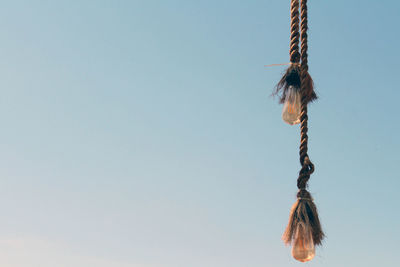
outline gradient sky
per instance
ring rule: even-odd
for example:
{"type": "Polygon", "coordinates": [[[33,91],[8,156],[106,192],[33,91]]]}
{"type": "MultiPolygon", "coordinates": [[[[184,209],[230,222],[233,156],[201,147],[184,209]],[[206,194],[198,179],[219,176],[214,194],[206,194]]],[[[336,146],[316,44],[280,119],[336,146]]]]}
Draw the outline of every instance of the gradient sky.
{"type": "Polygon", "coordinates": [[[399,57],[398,1],[370,1],[367,5],[345,0],[329,1],[309,1],[310,31],[309,64],[320,98],[309,110],[310,157],[317,167],[310,181],[310,189],[318,206],[327,238],[314,261],[304,264],[294,261],[281,239],[296,192],[296,178],[300,167],[298,161],[299,127],[286,125],[281,119],[281,106],[270,95],[285,67],[264,68],[268,64],[288,62],[289,22],[289,1],[185,0],[107,1],[103,0],[43,1],[14,0],[2,2],[0,13],[0,145],[0,266],[11,267],[282,267],[290,266],[351,267],[397,266],[400,237],[399,189],[400,177],[399,57]]]}

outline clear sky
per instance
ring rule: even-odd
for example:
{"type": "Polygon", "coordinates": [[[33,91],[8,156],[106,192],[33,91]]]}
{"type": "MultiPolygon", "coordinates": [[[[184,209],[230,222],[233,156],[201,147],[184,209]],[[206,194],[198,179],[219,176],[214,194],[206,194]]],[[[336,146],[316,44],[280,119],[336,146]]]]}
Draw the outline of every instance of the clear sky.
{"type": "Polygon", "coordinates": [[[310,30],[309,64],[320,98],[309,110],[310,157],[317,167],[310,181],[310,188],[318,207],[327,238],[314,261],[304,264],[294,261],[281,239],[296,192],[296,178],[300,167],[298,161],[299,127],[286,125],[281,119],[281,106],[270,95],[285,67],[264,68],[268,64],[288,62],[289,22],[289,1],[185,0],[107,1],[103,0],[43,1],[14,0],[2,2],[0,15],[0,266],[11,267],[282,267],[290,266],[347,267],[397,266],[400,237],[399,188],[400,142],[398,21],[399,1],[371,1],[367,4],[354,1],[309,1],[310,30]]]}

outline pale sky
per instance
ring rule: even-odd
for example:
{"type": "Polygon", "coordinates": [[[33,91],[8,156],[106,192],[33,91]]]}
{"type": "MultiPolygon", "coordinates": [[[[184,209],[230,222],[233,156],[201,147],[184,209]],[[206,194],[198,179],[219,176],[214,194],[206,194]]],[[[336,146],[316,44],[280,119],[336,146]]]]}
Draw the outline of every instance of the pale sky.
{"type": "Polygon", "coordinates": [[[320,99],[309,107],[309,155],[317,168],[309,183],[328,238],[312,262],[301,264],[292,259],[290,251],[281,241],[291,206],[295,200],[298,163],[299,127],[286,125],[281,118],[281,106],[270,95],[285,67],[264,68],[264,65],[289,62],[289,1],[189,1],[178,0],[116,1],[39,1],[16,0],[2,2],[0,13],[0,161],[0,266],[9,267],[283,267],[291,266],[346,267],[397,266],[400,240],[398,204],[400,150],[399,131],[399,42],[398,17],[400,6],[398,1],[381,1],[364,4],[348,1],[309,1],[309,65],[320,99]]]}

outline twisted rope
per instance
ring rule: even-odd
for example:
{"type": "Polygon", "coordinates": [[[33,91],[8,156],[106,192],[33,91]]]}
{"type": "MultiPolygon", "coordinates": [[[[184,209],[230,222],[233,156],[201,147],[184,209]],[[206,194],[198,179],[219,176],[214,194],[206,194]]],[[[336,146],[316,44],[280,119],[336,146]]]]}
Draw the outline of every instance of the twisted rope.
{"type": "Polygon", "coordinates": [[[293,63],[300,63],[299,42],[299,0],[291,0],[291,26],[290,47],[290,62],[293,63]]]}
{"type": "MultiPolygon", "coordinates": [[[[302,167],[299,173],[299,176],[297,182],[298,189],[300,190],[300,197],[305,194],[306,189],[308,180],[310,179],[310,175],[314,172],[314,165],[310,160],[308,154],[308,134],[307,136],[308,128],[307,101],[307,98],[305,94],[302,94],[301,103],[301,115],[300,113],[301,126],[300,128],[301,132],[300,153],[300,163],[302,167]]],[[[301,8],[301,32],[300,36],[301,40],[301,76],[300,74],[301,82],[301,92],[305,92],[307,84],[304,82],[308,74],[308,37],[307,33],[308,27],[308,19],[307,0],[302,0],[300,8],[301,8]]]]}
{"type": "MultiPolygon", "coordinates": [[[[307,190],[307,184],[311,174],[314,172],[314,165],[310,160],[308,154],[308,125],[307,104],[317,98],[313,88],[313,82],[311,77],[308,72],[308,38],[307,33],[308,27],[307,0],[300,0],[300,17],[301,21],[300,26],[300,33],[298,32],[299,28],[299,0],[291,0],[291,44],[290,48],[291,64],[286,73],[278,85],[278,89],[283,88],[285,95],[285,90],[291,86],[297,85],[301,95],[300,130],[300,147],[299,151],[301,168],[297,181],[297,186],[299,190],[297,196],[297,200],[293,206],[289,217],[289,221],[283,236],[283,239],[286,244],[292,244],[296,246],[297,239],[302,237],[296,237],[296,233],[300,226],[306,226],[311,232],[314,245],[321,245],[325,236],[320,223],[316,205],[313,201],[311,194],[307,190]],[[298,53],[299,37],[300,35],[301,46],[300,53],[298,53]]],[[[310,260],[310,258],[304,259],[302,256],[293,254],[294,258],[300,261],[310,260]]],[[[299,241],[304,243],[304,240],[299,241]]]]}

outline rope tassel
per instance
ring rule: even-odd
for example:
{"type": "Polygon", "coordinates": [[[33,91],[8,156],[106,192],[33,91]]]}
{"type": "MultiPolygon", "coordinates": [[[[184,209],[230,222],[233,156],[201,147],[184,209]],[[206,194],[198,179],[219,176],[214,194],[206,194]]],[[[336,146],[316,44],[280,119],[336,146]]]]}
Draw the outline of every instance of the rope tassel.
{"type": "Polygon", "coordinates": [[[299,191],[297,200],[292,207],[287,227],[283,235],[283,240],[286,245],[292,245],[292,254],[295,259],[299,261],[304,262],[312,260],[315,255],[315,246],[323,244],[322,243],[324,236],[319,219],[317,210],[310,193],[304,189],[299,191]]]}
{"type": "Polygon", "coordinates": [[[297,200],[292,207],[287,228],[286,229],[283,236],[283,241],[288,245],[295,243],[295,237],[296,231],[300,225],[311,231],[312,241],[314,245],[321,245],[324,237],[324,234],[321,227],[316,206],[313,201],[311,194],[307,190],[303,189],[299,191],[297,200]]]}
{"type": "Polygon", "coordinates": [[[282,104],[284,103],[286,98],[287,98],[288,92],[291,87],[298,91],[300,90],[300,68],[298,63],[291,63],[291,66],[287,69],[285,73],[279,82],[276,87],[276,91],[273,93],[276,95],[280,94],[280,103],[282,104]]]}

